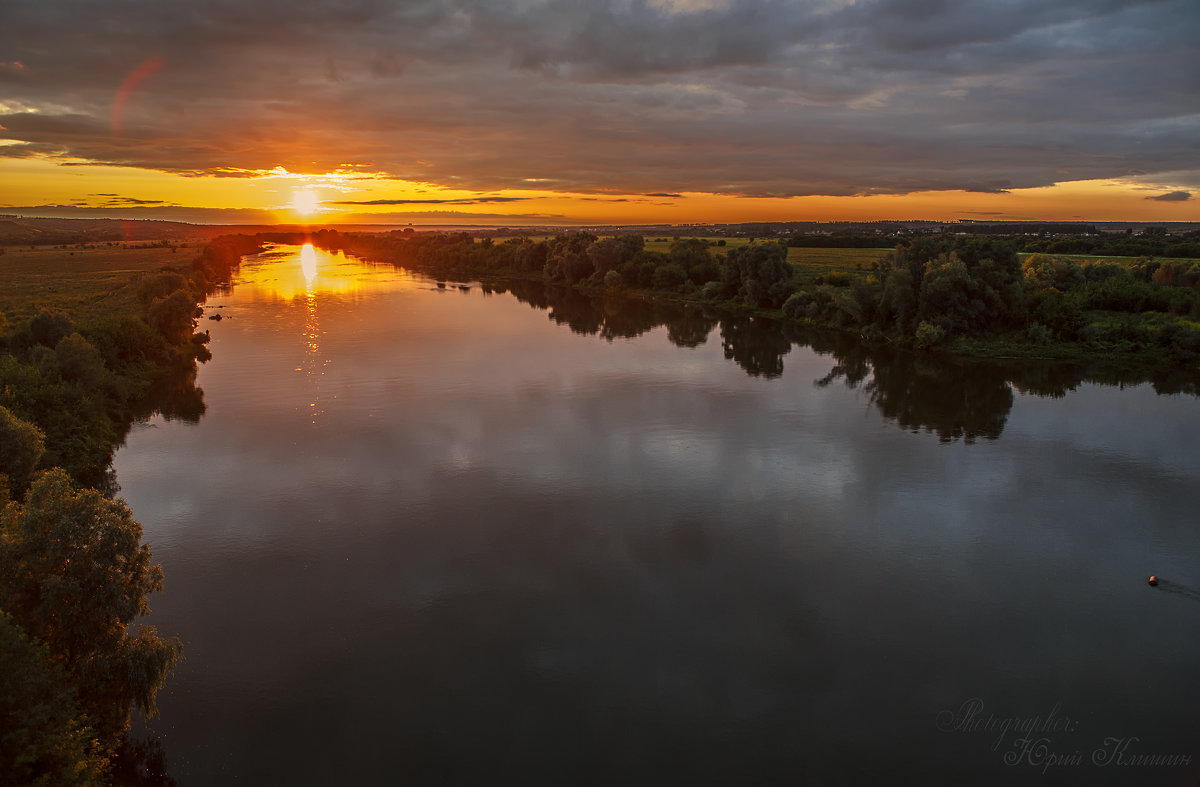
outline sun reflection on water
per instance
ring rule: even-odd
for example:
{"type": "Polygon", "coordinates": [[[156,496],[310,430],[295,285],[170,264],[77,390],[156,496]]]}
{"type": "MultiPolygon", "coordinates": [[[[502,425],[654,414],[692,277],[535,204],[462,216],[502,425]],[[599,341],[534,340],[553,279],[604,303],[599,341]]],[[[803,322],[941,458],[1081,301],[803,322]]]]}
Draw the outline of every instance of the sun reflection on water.
{"type": "Polygon", "coordinates": [[[300,261],[303,275],[305,279],[307,295],[311,296],[314,282],[318,272],[317,259],[316,252],[312,244],[306,244],[301,248],[300,261]]]}
{"type": "Polygon", "coordinates": [[[305,341],[305,358],[303,366],[304,373],[311,385],[311,400],[308,405],[313,424],[325,411],[320,405],[321,395],[321,378],[325,373],[324,369],[330,362],[330,358],[324,358],[321,349],[320,340],[323,334],[321,330],[317,312],[317,296],[311,291],[306,294],[306,317],[303,334],[305,341]]]}
{"type": "Polygon", "coordinates": [[[278,303],[285,311],[294,309],[303,301],[303,323],[299,326],[304,355],[294,370],[305,376],[307,393],[303,398],[310,421],[315,425],[325,410],[322,403],[322,379],[332,360],[323,349],[325,333],[321,326],[321,313],[354,308],[362,299],[377,293],[416,289],[427,285],[407,271],[389,265],[375,264],[316,248],[311,243],[300,246],[270,245],[263,253],[244,258],[232,286],[255,299],[278,303]]]}
{"type": "Polygon", "coordinates": [[[318,297],[337,296],[354,298],[380,292],[419,288],[423,285],[409,272],[389,265],[369,263],[359,259],[317,248],[312,243],[301,246],[271,245],[263,253],[246,257],[239,269],[233,284],[242,294],[250,290],[255,297],[288,301],[313,295],[318,297]]]}

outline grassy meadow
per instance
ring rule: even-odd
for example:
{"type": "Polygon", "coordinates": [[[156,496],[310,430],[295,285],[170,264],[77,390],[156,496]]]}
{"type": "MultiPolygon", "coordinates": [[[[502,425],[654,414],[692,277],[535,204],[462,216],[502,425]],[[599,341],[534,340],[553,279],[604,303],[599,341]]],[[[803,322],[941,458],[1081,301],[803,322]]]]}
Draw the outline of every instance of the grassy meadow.
{"type": "Polygon", "coordinates": [[[110,246],[99,243],[85,248],[27,247],[6,247],[0,255],[0,312],[6,316],[10,324],[31,318],[40,311],[68,313],[75,322],[136,310],[136,291],[132,284],[139,274],[155,271],[166,265],[181,265],[195,255],[195,249],[182,248],[174,252],[168,248],[110,246]]]}
{"type": "MultiPolygon", "coordinates": [[[[869,270],[876,261],[889,252],[893,251],[895,247],[867,248],[824,248],[788,247],[787,261],[797,268],[802,284],[812,284],[817,276],[833,273],[854,274],[869,270]]],[[[1042,256],[1074,261],[1077,265],[1092,262],[1114,263],[1130,266],[1142,258],[1138,257],[1077,254],[1046,253],[1042,256]]],[[[750,241],[746,238],[721,238],[704,236],[700,238],[714,244],[724,239],[726,246],[712,246],[710,251],[723,257],[729,249],[747,245],[750,241]]],[[[675,239],[660,237],[654,238],[647,237],[645,246],[646,250],[667,253],[675,239]]],[[[1032,254],[1019,252],[1018,257],[1023,261],[1032,254]]],[[[1183,258],[1182,262],[1200,261],[1183,258]]],[[[770,241],[755,240],[758,243],[770,241]]]]}

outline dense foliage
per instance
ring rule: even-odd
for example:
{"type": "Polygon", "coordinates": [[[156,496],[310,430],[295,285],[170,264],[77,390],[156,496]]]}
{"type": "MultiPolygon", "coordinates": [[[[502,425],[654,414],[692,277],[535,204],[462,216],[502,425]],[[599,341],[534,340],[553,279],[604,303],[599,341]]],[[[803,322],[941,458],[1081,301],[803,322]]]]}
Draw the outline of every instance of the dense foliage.
{"type": "Polygon", "coordinates": [[[51,658],[46,647],[31,641],[7,615],[0,611],[0,718],[5,722],[0,728],[0,772],[6,784],[47,787],[104,785],[109,760],[63,671],[51,658]]]}
{"type": "Polygon", "coordinates": [[[43,472],[31,485],[23,503],[10,502],[0,516],[0,607],[25,634],[43,646],[50,660],[62,671],[102,741],[115,746],[124,731],[131,708],[154,711],[154,696],[182,651],[177,640],[161,640],[152,627],[143,627],[134,635],[127,628],[134,618],[149,612],[148,596],[162,587],[162,569],[151,563],[149,548],[141,544],[141,528],[124,504],[90,489],[77,490],[63,469],[43,472]]]}
{"type": "Polygon", "coordinates": [[[1162,227],[1149,227],[1140,233],[1095,233],[1086,235],[1063,237],[1043,237],[1020,239],[1020,251],[1033,253],[1076,254],[1102,256],[1126,256],[1131,257],[1150,256],[1172,258],[1200,258],[1200,232],[1190,232],[1179,235],[1171,235],[1162,227]]]}

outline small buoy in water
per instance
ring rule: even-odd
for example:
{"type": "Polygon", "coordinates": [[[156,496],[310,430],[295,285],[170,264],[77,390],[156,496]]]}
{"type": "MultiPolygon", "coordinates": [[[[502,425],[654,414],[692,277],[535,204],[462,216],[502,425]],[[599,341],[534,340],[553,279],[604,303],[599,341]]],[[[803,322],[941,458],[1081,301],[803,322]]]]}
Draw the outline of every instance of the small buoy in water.
{"type": "Polygon", "coordinates": [[[1152,586],[1157,586],[1159,583],[1157,576],[1153,575],[1149,577],[1148,584],[1152,586]]]}

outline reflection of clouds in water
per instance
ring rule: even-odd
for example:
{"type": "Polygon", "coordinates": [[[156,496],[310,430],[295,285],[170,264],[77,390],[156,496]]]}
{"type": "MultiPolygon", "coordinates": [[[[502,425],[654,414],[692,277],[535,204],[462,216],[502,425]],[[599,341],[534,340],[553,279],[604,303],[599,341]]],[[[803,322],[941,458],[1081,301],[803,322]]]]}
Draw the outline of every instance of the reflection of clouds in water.
{"type": "Polygon", "coordinates": [[[1148,384],[1118,387],[1084,383],[1060,400],[1022,394],[1008,426],[1013,433],[1035,440],[1046,434],[1053,434],[1056,441],[1069,441],[1078,450],[1112,455],[1112,459],[1175,466],[1194,476],[1200,475],[1200,454],[1195,450],[1200,441],[1200,425],[1192,419],[1178,417],[1179,410],[1196,405],[1196,398],[1183,395],[1157,396],[1148,384]],[[1103,420],[1103,428],[1095,428],[1098,420],[1103,420]]]}
{"type": "MultiPolygon", "coordinates": [[[[653,728],[655,750],[696,744],[694,762],[718,768],[722,751],[747,755],[775,774],[835,760],[841,740],[862,762],[906,762],[945,743],[929,722],[938,710],[988,689],[1020,712],[1052,695],[1096,725],[1131,716],[1147,697],[1196,683],[1185,654],[1194,634],[1137,582],[1126,588],[1112,579],[1138,564],[1189,583],[1186,556],[1200,550],[1196,534],[1177,525],[1195,509],[1196,493],[1165,456],[1122,460],[1081,450],[1047,423],[1036,439],[1016,431],[970,445],[907,432],[884,420],[865,389],[812,385],[830,364],[804,347],[791,350],[784,376],[765,381],[726,361],[719,341],[680,351],[657,328],[633,341],[612,344],[572,333],[508,298],[446,297],[403,289],[385,298],[318,295],[319,315],[271,295],[242,291],[254,306],[216,329],[215,361],[203,370],[211,411],[195,428],[174,423],[134,433],[118,458],[120,478],[167,573],[167,590],[154,606],[164,629],[187,632],[190,657],[162,705],[184,747],[208,734],[256,741],[255,751],[274,755],[311,739],[370,741],[384,728],[407,748],[404,763],[427,763],[437,747],[468,739],[479,761],[501,762],[527,739],[543,741],[547,752],[576,751],[582,723],[594,745],[638,762],[628,729],[653,728]],[[332,364],[321,368],[324,415],[315,425],[295,416],[310,394],[293,371],[314,357],[297,337],[310,335],[332,364]],[[1163,648],[1148,671],[1139,642],[1152,632],[1163,648]]],[[[1195,422],[1178,400],[1154,416],[1195,422]]],[[[974,752],[957,761],[964,784],[980,765],[974,752]]],[[[1127,391],[1135,411],[1148,393],[1127,391]]],[[[894,379],[900,403],[910,391],[894,379]]],[[[955,761],[939,756],[937,774],[955,761]]]]}
{"type": "MultiPolygon", "coordinates": [[[[418,499],[428,494],[439,471],[480,472],[504,479],[506,487],[546,491],[606,485],[631,492],[652,487],[686,500],[691,497],[820,509],[846,502],[874,522],[924,509],[929,531],[954,541],[971,531],[981,503],[1031,495],[1030,475],[1039,472],[1020,451],[992,450],[990,441],[969,447],[888,438],[889,429],[871,430],[849,442],[844,434],[879,422],[874,410],[863,408],[865,392],[812,388],[809,371],[828,369],[829,360],[801,347],[789,355],[789,374],[773,382],[750,380],[738,366],[723,362],[715,340],[685,351],[668,344],[660,327],[634,341],[610,343],[579,338],[506,298],[439,298],[414,288],[400,300],[319,295],[307,300],[301,331],[309,345],[297,364],[315,383],[294,405],[330,416],[329,429],[296,435],[284,408],[288,384],[238,384],[242,416],[231,429],[213,425],[208,438],[225,443],[228,458],[212,470],[234,484],[245,466],[258,483],[287,495],[302,477],[336,492],[340,485],[356,486],[379,499],[418,499]],[[327,321],[318,321],[317,307],[330,309],[327,321]]],[[[244,380],[261,375],[296,311],[279,302],[259,327],[247,320],[236,323],[240,341],[210,372],[243,362],[244,380]]],[[[403,292],[413,280],[407,273],[332,258],[329,263],[403,292]]],[[[239,285],[238,297],[259,298],[258,275],[239,285]]],[[[898,384],[896,394],[910,397],[913,392],[898,384]]]]}

